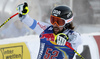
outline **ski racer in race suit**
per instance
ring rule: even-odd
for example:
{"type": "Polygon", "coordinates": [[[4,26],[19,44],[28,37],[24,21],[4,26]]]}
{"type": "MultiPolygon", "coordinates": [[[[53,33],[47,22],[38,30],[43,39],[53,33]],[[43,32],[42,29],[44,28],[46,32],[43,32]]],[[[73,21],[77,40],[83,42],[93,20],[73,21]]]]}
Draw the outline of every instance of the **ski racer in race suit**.
{"type": "Polygon", "coordinates": [[[50,16],[50,20],[51,24],[43,23],[45,22],[40,22],[34,19],[33,19],[27,14],[29,11],[27,3],[26,2],[17,6],[17,9],[19,13],[19,17],[20,21],[27,25],[28,26],[32,29],[34,29],[34,31],[38,34],[40,34],[40,48],[37,59],[73,59],[73,57],[75,53],[74,51],[65,45],[66,44],[70,45],[70,46],[76,50],[77,50],[77,48],[81,43],[81,37],[78,32],[73,31],[74,27],[72,22],[73,18],[73,14],[71,10],[68,6],[59,6],[55,7],[52,11],[52,14],[50,16]]]}

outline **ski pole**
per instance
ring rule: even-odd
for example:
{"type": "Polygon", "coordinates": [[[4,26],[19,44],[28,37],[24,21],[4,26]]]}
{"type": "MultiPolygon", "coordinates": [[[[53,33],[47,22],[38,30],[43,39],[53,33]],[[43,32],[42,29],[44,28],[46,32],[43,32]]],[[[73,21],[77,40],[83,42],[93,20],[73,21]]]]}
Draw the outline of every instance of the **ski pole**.
{"type": "Polygon", "coordinates": [[[17,13],[8,18],[5,22],[0,25],[0,28],[4,25],[11,19],[20,13],[17,13]]]}
{"type": "Polygon", "coordinates": [[[65,45],[74,51],[81,59],[86,59],[81,55],[79,53],[66,43],[65,45]]]}

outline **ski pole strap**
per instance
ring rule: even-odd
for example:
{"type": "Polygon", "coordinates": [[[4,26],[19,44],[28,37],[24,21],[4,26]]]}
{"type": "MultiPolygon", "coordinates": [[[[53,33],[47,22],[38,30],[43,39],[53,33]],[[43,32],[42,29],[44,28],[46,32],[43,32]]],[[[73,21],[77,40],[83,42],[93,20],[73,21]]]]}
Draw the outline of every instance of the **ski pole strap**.
{"type": "Polygon", "coordinates": [[[86,59],[81,55],[80,55],[75,49],[74,52],[82,59],[86,59]]]}
{"type": "Polygon", "coordinates": [[[19,14],[20,13],[17,13],[13,15],[9,18],[2,24],[1,23],[0,28],[7,23],[10,19],[19,14]]]}

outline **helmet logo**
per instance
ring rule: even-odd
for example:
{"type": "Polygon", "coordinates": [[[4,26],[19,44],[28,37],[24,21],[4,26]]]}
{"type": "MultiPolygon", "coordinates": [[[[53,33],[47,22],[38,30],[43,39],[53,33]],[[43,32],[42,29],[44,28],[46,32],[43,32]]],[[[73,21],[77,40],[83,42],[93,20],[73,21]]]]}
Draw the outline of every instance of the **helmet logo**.
{"type": "Polygon", "coordinates": [[[57,16],[61,14],[61,11],[55,10],[53,10],[54,17],[55,16],[57,16]]]}
{"type": "Polygon", "coordinates": [[[71,12],[70,12],[67,14],[67,18],[69,18],[71,14],[71,12]]]}

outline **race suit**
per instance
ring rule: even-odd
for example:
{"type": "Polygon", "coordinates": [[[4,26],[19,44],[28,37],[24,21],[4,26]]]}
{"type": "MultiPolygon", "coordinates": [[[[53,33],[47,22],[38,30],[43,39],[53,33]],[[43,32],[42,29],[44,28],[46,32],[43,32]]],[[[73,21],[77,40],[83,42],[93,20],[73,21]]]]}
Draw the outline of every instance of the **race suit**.
{"type": "MultiPolygon", "coordinates": [[[[35,32],[41,36],[39,36],[40,38],[40,48],[37,59],[72,59],[74,55],[75,54],[73,50],[68,47],[64,45],[65,46],[58,45],[56,44],[54,39],[55,37],[55,35],[53,31],[53,26],[50,24],[49,24],[42,22],[36,21],[36,20],[31,18],[31,17],[28,16],[30,15],[25,15],[21,17],[20,16],[20,20],[25,24],[35,31],[35,32]]],[[[77,48],[81,43],[81,38],[80,34],[72,30],[68,29],[64,30],[63,33],[67,35],[69,38],[67,42],[66,43],[76,50],[77,50],[77,48]]]]}

